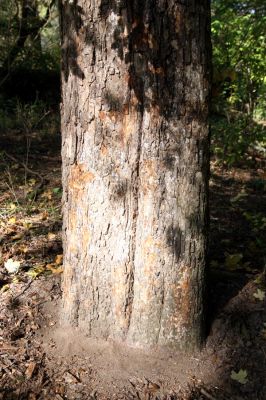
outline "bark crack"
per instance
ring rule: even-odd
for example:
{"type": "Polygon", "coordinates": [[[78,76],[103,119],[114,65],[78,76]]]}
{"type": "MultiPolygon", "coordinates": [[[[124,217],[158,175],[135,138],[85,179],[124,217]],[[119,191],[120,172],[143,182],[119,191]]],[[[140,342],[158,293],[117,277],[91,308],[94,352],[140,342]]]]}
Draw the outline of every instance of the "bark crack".
{"type": "Polygon", "coordinates": [[[141,112],[139,127],[137,147],[136,151],[137,153],[135,167],[132,173],[134,183],[132,184],[133,200],[133,213],[132,236],[131,242],[130,261],[129,283],[128,296],[128,300],[126,306],[126,316],[128,313],[128,324],[127,331],[129,331],[131,321],[132,317],[132,311],[134,296],[134,289],[135,267],[136,238],[137,224],[139,209],[139,201],[140,179],[140,163],[141,155],[142,139],[143,131],[142,127],[143,117],[143,112],[141,112]]]}

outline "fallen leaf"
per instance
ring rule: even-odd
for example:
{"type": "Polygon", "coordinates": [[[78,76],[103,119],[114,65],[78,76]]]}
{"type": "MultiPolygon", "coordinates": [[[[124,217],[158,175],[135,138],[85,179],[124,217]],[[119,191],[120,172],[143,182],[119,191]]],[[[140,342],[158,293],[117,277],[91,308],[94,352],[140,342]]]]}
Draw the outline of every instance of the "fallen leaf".
{"type": "Polygon", "coordinates": [[[10,224],[15,224],[16,223],[16,219],[17,218],[13,217],[9,219],[8,222],[10,224]]]}
{"type": "Polygon", "coordinates": [[[12,241],[19,240],[23,238],[24,234],[21,232],[18,233],[12,237],[12,241]]]}
{"type": "Polygon", "coordinates": [[[54,189],[52,190],[54,194],[60,194],[61,190],[62,189],[58,187],[54,187],[56,188],[52,188],[54,189]]]}
{"type": "Polygon", "coordinates": [[[48,240],[52,240],[51,241],[55,239],[56,237],[57,236],[53,233],[49,232],[48,235],[48,240]]]}
{"type": "Polygon", "coordinates": [[[233,270],[238,268],[239,266],[239,264],[243,257],[243,254],[239,253],[235,253],[237,254],[231,254],[227,255],[225,262],[225,266],[230,270],[233,270]]]}
{"type": "Polygon", "coordinates": [[[52,198],[52,191],[50,190],[46,190],[48,191],[43,192],[41,196],[43,198],[47,198],[45,199],[51,200],[52,198]]]}
{"type": "Polygon", "coordinates": [[[18,261],[13,261],[13,259],[11,258],[7,260],[4,264],[4,265],[6,269],[10,274],[15,273],[17,273],[20,267],[20,262],[18,261]]]}
{"type": "Polygon", "coordinates": [[[11,210],[15,210],[17,206],[15,206],[17,205],[13,203],[9,203],[11,204],[9,205],[11,210]]]}
{"type": "Polygon", "coordinates": [[[54,274],[61,274],[63,272],[63,268],[58,266],[59,265],[53,264],[48,264],[47,263],[46,268],[54,274]]]}
{"type": "Polygon", "coordinates": [[[28,230],[32,227],[32,223],[28,222],[24,222],[23,225],[23,227],[27,230],[28,230]]]}
{"type": "Polygon", "coordinates": [[[259,300],[262,301],[263,301],[265,297],[265,292],[260,289],[257,289],[257,292],[256,292],[252,295],[259,300]]]}
{"type": "Polygon", "coordinates": [[[55,264],[60,265],[61,265],[63,260],[63,256],[64,255],[60,254],[56,256],[55,260],[55,264]]]}
{"type": "Polygon", "coordinates": [[[47,211],[44,211],[41,215],[41,220],[46,220],[47,219],[49,215],[47,211]]]}
{"type": "Polygon", "coordinates": [[[40,265],[38,266],[37,266],[33,268],[32,268],[26,272],[30,277],[34,279],[43,273],[45,270],[44,266],[40,265]]]}
{"type": "Polygon", "coordinates": [[[5,292],[10,289],[10,285],[8,284],[6,284],[2,286],[1,291],[4,292],[5,292]]]}
{"type": "Polygon", "coordinates": [[[22,245],[24,246],[20,246],[22,247],[20,248],[22,252],[26,254],[27,253],[29,252],[29,248],[25,245],[22,245]]]}
{"type": "Polygon", "coordinates": [[[32,178],[30,180],[29,178],[29,182],[28,180],[30,186],[34,186],[36,183],[36,179],[32,178]]]}
{"type": "Polygon", "coordinates": [[[246,384],[247,382],[247,378],[248,374],[246,370],[240,369],[239,372],[231,371],[231,379],[236,381],[242,384],[246,384]]]}
{"type": "Polygon", "coordinates": [[[25,375],[27,379],[31,379],[32,376],[34,372],[36,367],[36,363],[34,362],[30,362],[25,372],[25,375]]]}

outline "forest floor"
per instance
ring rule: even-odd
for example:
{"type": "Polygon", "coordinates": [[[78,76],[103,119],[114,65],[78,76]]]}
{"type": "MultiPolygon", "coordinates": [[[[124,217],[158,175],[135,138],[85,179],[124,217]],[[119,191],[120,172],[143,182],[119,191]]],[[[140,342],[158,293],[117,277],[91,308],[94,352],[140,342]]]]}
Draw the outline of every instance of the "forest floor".
{"type": "Polygon", "coordinates": [[[60,135],[22,135],[19,131],[1,135],[2,150],[0,162],[0,303],[0,400],[124,399],[237,400],[266,400],[266,292],[263,248],[266,235],[266,209],[265,175],[262,158],[254,159],[248,167],[224,169],[213,161],[210,185],[211,228],[210,241],[210,268],[208,286],[208,334],[206,344],[202,351],[192,356],[170,353],[143,352],[124,348],[116,344],[94,343],[86,338],[81,338],[78,333],[61,331],[57,324],[61,293],[60,282],[63,269],[61,235],[61,182],[60,135]]]}

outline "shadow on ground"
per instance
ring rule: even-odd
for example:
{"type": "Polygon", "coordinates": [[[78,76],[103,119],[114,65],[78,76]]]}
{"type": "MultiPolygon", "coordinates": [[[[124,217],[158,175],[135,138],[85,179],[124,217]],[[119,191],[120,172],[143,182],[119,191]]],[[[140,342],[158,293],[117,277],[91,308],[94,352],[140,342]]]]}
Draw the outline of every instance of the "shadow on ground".
{"type": "MultiPolygon", "coordinates": [[[[60,264],[55,258],[62,252],[60,229],[61,224],[60,205],[61,184],[60,157],[60,137],[58,133],[41,136],[36,133],[27,136],[20,132],[1,132],[2,154],[0,165],[1,241],[0,293],[2,308],[0,313],[1,325],[1,382],[0,399],[49,399],[52,395],[59,399],[103,399],[100,394],[93,393],[93,376],[97,373],[90,367],[89,372],[91,387],[81,388],[82,375],[76,375],[80,365],[75,361],[70,365],[56,365],[48,368],[45,360],[51,354],[45,354],[35,335],[40,326],[51,323],[51,316],[43,311],[41,304],[60,300],[60,291],[58,277],[61,273],[60,264]],[[20,261],[22,268],[15,277],[8,275],[3,265],[9,259],[20,261]],[[32,198],[29,194],[36,189],[41,175],[44,179],[36,194],[32,198]],[[27,272],[41,266],[34,279],[27,272]],[[20,299],[15,309],[9,305],[14,303],[14,299],[20,299]]],[[[232,168],[228,170],[222,169],[213,163],[210,187],[210,204],[211,208],[209,294],[208,336],[206,348],[196,357],[198,365],[191,376],[191,385],[185,391],[163,397],[154,389],[161,384],[157,382],[153,390],[148,391],[149,384],[144,382],[141,389],[122,393],[120,399],[229,399],[264,400],[266,389],[265,375],[266,369],[266,334],[265,285],[263,243],[265,236],[265,190],[263,171],[259,168],[248,169],[232,168]],[[242,382],[232,379],[233,370],[242,382]]]]}

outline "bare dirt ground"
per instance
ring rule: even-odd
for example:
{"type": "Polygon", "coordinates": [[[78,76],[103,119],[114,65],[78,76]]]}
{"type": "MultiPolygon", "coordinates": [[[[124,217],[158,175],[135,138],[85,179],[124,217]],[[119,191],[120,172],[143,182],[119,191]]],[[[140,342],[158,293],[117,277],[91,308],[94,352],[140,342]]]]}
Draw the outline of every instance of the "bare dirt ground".
{"type": "Polygon", "coordinates": [[[209,309],[206,345],[202,351],[191,356],[167,351],[143,351],[125,348],[122,344],[95,341],[83,336],[76,331],[66,331],[57,324],[60,311],[62,260],[60,200],[61,194],[60,171],[60,135],[23,135],[18,131],[1,136],[2,150],[0,162],[0,242],[1,246],[0,263],[0,400],[122,399],[223,400],[266,400],[266,326],[264,252],[266,213],[265,173],[263,169],[263,160],[259,158],[248,168],[221,169],[218,164],[212,163],[211,192],[211,219],[209,289],[208,301],[209,309]]]}

